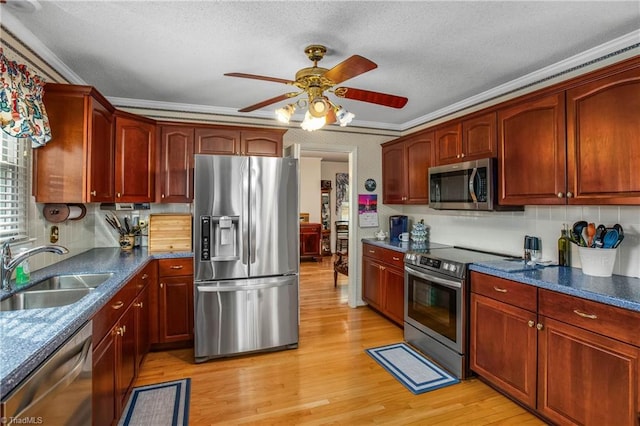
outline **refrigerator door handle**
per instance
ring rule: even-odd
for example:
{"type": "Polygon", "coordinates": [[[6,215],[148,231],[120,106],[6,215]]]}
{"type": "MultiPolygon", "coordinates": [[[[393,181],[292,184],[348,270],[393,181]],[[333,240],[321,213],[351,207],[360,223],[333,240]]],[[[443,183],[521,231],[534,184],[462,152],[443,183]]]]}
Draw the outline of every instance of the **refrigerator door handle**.
{"type": "MultiPolygon", "coordinates": [[[[248,265],[249,248],[248,241],[249,232],[248,228],[250,219],[249,216],[248,202],[245,198],[242,202],[242,207],[243,211],[241,217],[242,215],[242,262],[244,265],[248,265]]],[[[241,177],[243,192],[245,194],[249,194],[249,171],[247,167],[248,161],[243,163],[241,173],[241,177]]]]}
{"type": "Polygon", "coordinates": [[[256,224],[258,220],[257,213],[256,189],[258,186],[256,181],[258,176],[258,171],[253,169],[251,158],[249,161],[251,170],[249,186],[249,191],[250,217],[250,225],[251,223],[249,244],[250,246],[250,264],[254,264],[256,255],[256,224]]]}
{"type": "Polygon", "coordinates": [[[288,279],[289,280],[278,280],[262,281],[262,282],[250,285],[242,284],[244,285],[225,285],[221,286],[217,285],[197,285],[197,291],[203,293],[220,293],[227,292],[250,291],[268,288],[281,287],[289,285],[295,285],[297,281],[288,279]]]}

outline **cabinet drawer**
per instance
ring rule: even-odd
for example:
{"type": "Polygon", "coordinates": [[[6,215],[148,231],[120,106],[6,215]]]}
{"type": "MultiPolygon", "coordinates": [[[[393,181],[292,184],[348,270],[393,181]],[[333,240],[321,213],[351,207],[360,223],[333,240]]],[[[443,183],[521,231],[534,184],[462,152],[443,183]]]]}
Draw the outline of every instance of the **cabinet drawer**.
{"type": "Polygon", "coordinates": [[[174,276],[193,275],[193,258],[177,258],[175,259],[160,259],[158,262],[158,267],[159,275],[164,277],[169,276],[174,276]]]}
{"type": "Polygon", "coordinates": [[[363,256],[366,256],[375,259],[379,261],[396,267],[402,269],[404,268],[404,253],[393,250],[387,249],[369,244],[363,244],[363,256]]]}
{"type": "Polygon", "coordinates": [[[138,279],[134,278],[127,282],[127,284],[104,306],[93,316],[93,343],[95,347],[112,327],[133,301],[138,292],[137,283],[138,279]]]}
{"type": "Polygon", "coordinates": [[[476,293],[534,312],[537,310],[537,289],[536,287],[501,278],[474,272],[471,273],[471,290],[476,293]]]}
{"type": "Polygon", "coordinates": [[[601,303],[543,289],[540,289],[539,295],[540,299],[539,314],[550,318],[595,332],[640,347],[640,335],[637,331],[640,323],[640,313],[601,303]]]}

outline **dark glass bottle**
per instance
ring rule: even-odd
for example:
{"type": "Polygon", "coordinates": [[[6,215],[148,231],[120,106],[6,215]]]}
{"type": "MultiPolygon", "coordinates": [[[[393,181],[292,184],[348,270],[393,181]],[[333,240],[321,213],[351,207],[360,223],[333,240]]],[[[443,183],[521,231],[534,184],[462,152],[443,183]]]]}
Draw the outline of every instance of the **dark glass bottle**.
{"type": "Polygon", "coordinates": [[[558,264],[561,266],[570,266],[570,241],[568,235],[567,229],[562,229],[560,238],[558,240],[558,264]]]}

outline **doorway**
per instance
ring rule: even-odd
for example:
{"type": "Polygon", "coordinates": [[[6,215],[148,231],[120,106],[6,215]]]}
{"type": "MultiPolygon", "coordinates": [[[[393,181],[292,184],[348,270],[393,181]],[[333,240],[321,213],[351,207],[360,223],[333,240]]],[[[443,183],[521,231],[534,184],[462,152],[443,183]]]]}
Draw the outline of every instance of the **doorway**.
{"type": "Polygon", "coordinates": [[[349,184],[347,197],[349,206],[348,223],[349,230],[348,245],[349,260],[348,291],[348,303],[350,307],[357,307],[356,271],[357,272],[356,254],[357,229],[355,225],[357,224],[357,172],[356,168],[357,160],[357,147],[353,146],[339,145],[318,144],[304,143],[306,144],[295,143],[285,149],[285,156],[297,158],[312,157],[320,157],[328,159],[327,161],[348,161],[349,184]]]}

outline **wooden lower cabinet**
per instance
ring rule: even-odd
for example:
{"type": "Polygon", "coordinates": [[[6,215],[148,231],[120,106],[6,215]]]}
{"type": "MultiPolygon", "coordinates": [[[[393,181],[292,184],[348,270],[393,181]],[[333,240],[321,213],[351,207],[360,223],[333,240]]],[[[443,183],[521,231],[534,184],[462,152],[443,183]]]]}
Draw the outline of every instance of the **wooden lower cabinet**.
{"type": "Polygon", "coordinates": [[[488,382],[548,420],[558,425],[622,425],[637,426],[640,422],[640,347],[637,326],[640,322],[639,313],[483,274],[471,272],[471,369],[488,382]],[[517,306],[519,299],[524,306],[517,306]]]}
{"type": "Polygon", "coordinates": [[[161,344],[187,342],[193,340],[193,258],[179,258],[177,259],[161,259],[157,261],[158,273],[158,281],[150,290],[151,309],[150,313],[151,323],[158,324],[151,327],[151,344],[161,344]]]}
{"type": "Polygon", "coordinates": [[[146,268],[129,281],[93,318],[93,382],[92,411],[93,425],[112,425],[117,423],[126,403],[143,358],[149,348],[149,319],[148,315],[149,295],[148,269],[146,268]]]}
{"type": "Polygon", "coordinates": [[[538,384],[538,411],[547,418],[560,425],[637,425],[640,420],[639,404],[640,366],[640,348],[561,322],[541,316],[540,323],[544,325],[539,337],[538,354],[539,363],[538,384]]]}
{"type": "Polygon", "coordinates": [[[321,256],[322,226],[320,223],[300,223],[300,257],[310,257],[317,258],[321,256]]]}
{"type": "Polygon", "coordinates": [[[363,279],[363,298],[370,306],[390,319],[398,325],[403,326],[404,320],[404,263],[402,253],[365,243],[363,247],[362,269],[363,279]]]}

